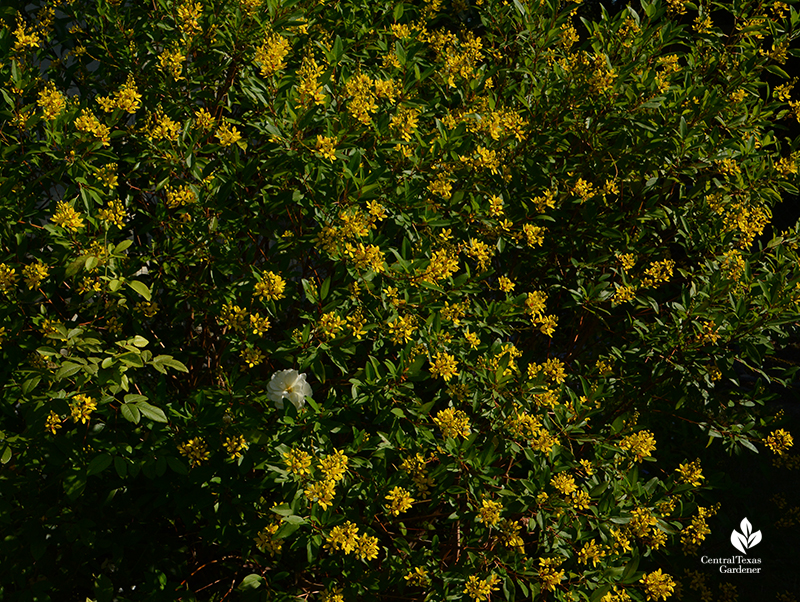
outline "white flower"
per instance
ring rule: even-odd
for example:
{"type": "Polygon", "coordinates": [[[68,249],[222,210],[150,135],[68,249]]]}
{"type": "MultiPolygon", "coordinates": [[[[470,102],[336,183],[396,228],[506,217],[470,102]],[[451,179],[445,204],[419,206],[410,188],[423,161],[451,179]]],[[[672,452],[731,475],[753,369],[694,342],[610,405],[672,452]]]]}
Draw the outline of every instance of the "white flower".
{"type": "Polygon", "coordinates": [[[295,370],[285,370],[274,373],[268,385],[268,396],[270,400],[274,401],[278,409],[283,409],[284,405],[283,398],[288,398],[298,410],[304,406],[306,396],[312,396],[312,391],[310,386],[306,381],[306,373],[300,374],[295,370]]]}

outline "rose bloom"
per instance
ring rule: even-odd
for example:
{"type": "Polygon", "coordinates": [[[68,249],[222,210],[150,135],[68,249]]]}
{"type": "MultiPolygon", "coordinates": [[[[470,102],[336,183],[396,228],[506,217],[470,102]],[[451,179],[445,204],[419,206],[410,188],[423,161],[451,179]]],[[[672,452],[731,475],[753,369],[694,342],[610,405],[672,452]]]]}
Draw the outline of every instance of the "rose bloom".
{"type": "Polygon", "coordinates": [[[284,398],[288,398],[298,410],[304,406],[306,396],[312,396],[312,391],[310,386],[306,381],[306,373],[300,374],[295,370],[285,370],[274,373],[268,385],[268,397],[275,402],[277,409],[284,409],[284,398]]]}

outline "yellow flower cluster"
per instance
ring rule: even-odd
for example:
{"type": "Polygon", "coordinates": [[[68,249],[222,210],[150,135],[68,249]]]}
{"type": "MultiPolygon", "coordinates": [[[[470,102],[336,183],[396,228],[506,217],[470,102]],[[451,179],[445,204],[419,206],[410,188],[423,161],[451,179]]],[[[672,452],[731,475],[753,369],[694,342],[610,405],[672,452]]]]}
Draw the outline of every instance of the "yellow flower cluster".
{"type": "Polygon", "coordinates": [[[523,411],[521,412],[517,411],[513,416],[509,416],[505,422],[505,427],[516,439],[525,439],[529,440],[530,447],[543,453],[549,453],[557,441],[556,437],[550,434],[547,430],[543,428],[540,419],[523,411]]]}
{"type": "Polygon", "coordinates": [[[464,593],[474,600],[480,602],[489,600],[491,592],[498,589],[498,583],[500,578],[493,574],[483,581],[474,575],[470,575],[464,589],[464,593]]]}
{"type": "Polygon", "coordinates": [[[237,128],[229,123],[226,119],[223,119],[217,129],[215,135],[218,139],[220,144],[224,147],[227,147],[238,142],[241,138],[241,134],[237,128]]]}
{"type": "Polygon", "coordinates": [[[696,461],[684,464],[680,464],[676,470],[679,474],[679,479],[681,483],[690,484],[695,487],[699,487],[701,485],[701,481],[705,478],[702,474],[702,470],[700,465],[700,461],[698,458],[696,461]]]}
{"type": "Polygon", "coordinates": [[[193,467],[196,466],[209,459],[210,453],[207,448],[206,442],[201,437],[197,437],[191,439],[187,442],[178,446],[179,453],[189,459],[193,467]]]}
{"type": "Polygon", "coordinates": [[[83,220],[80,213],[76,211],[71,205],[64,201],[59,201],[57,204],[55,213],[51,219],[55,223],[65,229],[76,232],[84,226],[83,220]]]}
{"type": "Polygon", "coordinates": [[[482,500],[481,506],[479,510],[480,521],[490,526],[496,526],[500,521],[500,515],[503,509],[503,507],[501,503],[488,500],[482,500]]]}
{"type": "Polygon", "coordinates": [[[236,331],[244,331],[247,326],[248,312],[237,305],[226,303],[223,307],[220,314],[220,322],[225,326],[236,331]]]}
{"type": "Polygon", "coordinates": [[[274,538],[280,526],[280,522],[275,522],[262,529],[255,538],[256,547],[263,552],[269,553],[271,557],[273,557],[281,552],[283,541],[280,539],[274,538]]]}
{"type": "Polygon", "coordinates": [[[49,268],[43,262],[38,262],[36,263],[27,265],[23,269],[23,277],[28,288],[32,290],[38,288],[40,284],[49,274],[49,268]]]}
{"type": "Polygon", "coordinates": [[[410,586],[422,587],[425,588],[430,586],[430,578],[429,578],[426,570],[420,567],[415,567],[414,570],[409,572],[404,578],[410,586]]]}
{"type": "Polygon", "coordinates": [[[568,496],[577,490],[577,486],[572,476],[567,474],[564,472],[560,472],[551,478],[550,485],[562,493],[563,495],[568,496]]]}
{"type": "Polygon", "coordinates": [[[113,225],[121,229],[124,228],[124,220],[126,216],[125,208],[121,200],[116,199],[109,202],[108,206],[105,208],[100,210],[98,214],[101,220],[102,220],[110,225],[113,225]]]}
{"type": "Polygon", "coordinates": [[[380,248],[376,245],[365,245],[362,243],[353,244],[347,242],[343,255],[351,259],[358,270],[370,269],[377,273],[381,273],[385,271],[383,255],[380,248]]]}
{"type": "Polygon", "coordinates": [[[499,524],[500,535],[499,538],[506,547],[514,548],[517,553],[524,554],[524,541],[519,533],[522,528],[521,522],[504,519],[499,524]]]}
{"type": "Polygon", "coordinates": [[[270,327],[271,323],[268,317],[263,317],[257,312],[250,314],[249,318],[250,322],[250,328],[255,336],[263,336],[270,327]]]}
{"type": "Polygon", "coordinates": [[[319,155],[331,161],[335,161],[336,139],[333,137],[325,137],[318,134],[315,148],[319,155]]]}
{"type": "Polygon", "coordinates": [[[445,438],[456,438],[460,436],[466,439],[470,434],[470,422],[468,417],[464,411],[451,408],[439,411],[433,419],[434,423],[441,429],[442,433],[445,438]]]}
{"type": "Polygon", "coordinates": [[[183,185],[176,189],[171,186],[167,186],[166,191],[166,204],[168,208],[175,208],[193,203],[198,199],[195,193],[189,185],[183,185]]]}
{"type": "Polygon", "coordinates": [[[555,558],[539,558],[539,578],[542,584],[542,589],[546,591],[554,591],[556,587],[564,577],[565,569],[555,570],[561,563],[563,559],[555,558]]]}
{"type": "MultiPolygon", "coordinates": [[[[648,601],[654,601],[659,599],[666,600],[673,592],[675,588],[675,582],[672,577],[666,574],[662,574],[662,570],[659,569],[654,572],[645,575],[638,581],[643,584],[648,601]]],[[[669,0],[671,7],[678,2],[674,0],[669,0]]],[[[683,4],[680,4],[684,12],[683,4]]]]}
{"type": "Polygon", "coordinates": [[[290,451],[283,454],[283,459],[289,473],[299,475],[297,476],[310,475],[311,473],[311,462],[312,458],[310,454],[302,450],[291,449],[290,451]]]}
{"type": "Polygon", "coordinates": [[[452,194],[452,182],[445,173],[438,173],[435,180],[429,183],[427,189],[432,193],[442,197],[446,200],[451,198],[452,194]]]}
{"type": "Polygon", "coordinates": [[[433,252],[430,263],[425,271],[419,278],[423,281],[434,283],[449,277],[458,270],[458,258],[453,252],[447,249],[440,249],[433,252]]]}
{"type": "Polygon", "coordinates": [[[402,107],[397,112],[391,119],[391,127],[398,132],[399,137],[406,142],[410,141],[413,134],[417,128],[419,115],[420,111],[416,108],[402,107]]]}
{"type": "Polygon", "coordinates": [[[444,352],[438,352],[431,363],[430,372],[436,378],[440,377],[447,381],[448,381],[454,376],[458,376],[457,363],[454,356],[444,352]]]}
{"type": "Polygon", "coordinates": [[[627,285],[617,285],[614,293],[611,297],[612,306],[616,306],[630,301],[634,299],[636,295],[636,287],[627,285]]]}
{"type": "Polygon", "coordinates": [[[651,264],[645,271],[645,275],[642,281],[642,285],[646,287],[656,286],[662,283],[668,282],[672,276],[675,264],[674,260],[666,259],[651,263],[651,264]]]}
{"type": "Polygon", "coordinates": [[[265,274],[255,285],[254,293],[261,298],[274,301],[283,298],[286,284],[282,277],[270,271],[265,274]]]}
{"type": "Polygon", "coordinates": [[[591,560],[593,567],[596,567],[601,558],[607,555],[607,552],[603,545],[598,545],[594,538],[590,542],[586,542],[578,553],[577,557],[578,563],[588,564],[591,560]]]}
{"type": "Polygon", "coordinates": [[[317,64],[316,60],[312,59],[304,59],[298,73],[299,81],[297,88],[298,96],[298,107],[306,107],[312,100],[315,104],[324,105],[324,94],[318,80],[324,71],[324,67],[317,64]]]}
{"type": "Polygon", "coordinates": [[[159,56],[159,66],[162,72],[169,75],[175,80],[180,79],[183,67],[183,64],[186,59],[186,56],[180,48],[176,46],[163,50],[159,56]]]}
{"type": "Polygon", "coordinates": [[[487,169],[496,176],[500,167],[500,157],[497,151],[478,145],[473,156],[465,155],[459,155],[459,160],[472,170],[487,169]]]}
{"type": "Polygon", "coordinates": [[[43,110],[43,117],[48,120],[54,120],[66,107],[66,99],[64,95],[56,89],[54,84],[48,82],[40,93],[38,98],[37,103],[43,110]]]}
{"type": "Polygon", "coordinates": [[[477,65],[483,58],[482,39],[469,32],[463,41],[459,42],[453,37],[448,38],[446,46],[439,53],[439,58],[444,57],[443,75],[449,87],[455,87],[456,76],[468,81],[474,77],[477,65]]]}
{"type": "Polygon", "coordinates": [[[15,286],[17,278],[15,269],[10,267],[3,262],[0,266],[0,291],[7,294],[15,286]]]}
{"type": "Polygon", "coordinates": [[[84,394],[74,395],[70,404],[71,412],[71,418],[75,423],[79,422],[86,424],[89,420],[90,415],[97,407],[97,402],[84,394]]]}
{"type": "Polygon", "coordinates": [[[91,134],[102,143],[103,146],[108,146],[110,143],[110,129],[105,125],[100,123],[99,121],[90,110],[84,109],[79,117],[75,121],[75,126],[78,131],[91,134]]]}
{"type": "Polygon", "coordinates": [[[652,452],[656,449],[656,442],[653,433],[647,430],[642,430],[625,437],[620,441],[619,446],[622,450],[631,451],[634,455],[637,462],[641,462],[646,457],[650,457],[652,452]]]}
{"type": "Polygon", "coordinates": [[[391,490],[389,494],[385,496],[385,499],[390,502],[389,511],[392,515],[397,516],[401,513],[406,512],[412,505],[415,500],[406,489],[396,486],[391,490]]]}
{"type": "Polygon", "coordinates": [[[214,126],[215,120],[213,116],[206,108],[201,108],[196,110],[194,114],[195,123],[195,127],[199,128],[205,131],[211,130],[214,126]]]}
{"type": "Polygon", "coordinates": [[[262,45],[257,48],[255,56],[255,61],[260,64],[260,76],[266,78],[285,68],[285,58],[289,52],[290,48],[289,42],[279,34],[273,33],[266,37],[262,45]]]}
{"type": "Polygon", "coordinates": [[[783,429],[778,429],[769,434],[765,441],[766,446],[774,453],[778,455],[782,455],[793,446],[793,439],[790,433],[783,429]]]}
{"type": "Polygon", "coordinates": [[[415,456],[404,459],[401,465],[401,469],[411,476],[412,480],[417,488],[420,495],[425,495],[434,484],[434,480],[427,474],[426,465],[427,462],[424,456],[420,454],[416,454],[415,456]]]}
{"type": "Polygon", "coordinates": [[[681,536],[680,539],[685,554],[689,555],[696,554],[699,546],[711,532],[705,519],[715,515],[719,508],[719,504],[710,508],[698,507],[697,511],[697,515],[693,517],[689,525],[685,526],[680,532],[681,536]]]}
{"type": "Polygon", "coordinates": [[[539,326],[539,331],[548,336],[552,336],[557,324],[557,318],[552,315],[545,315],[547,296],[545,292],[538,291],[527,294],[525,311],[531,315],[531,323],[534,327],[539,326]]]}
{"type": "Polygon", "coordinates": [[[192,37],[202,31],[198,22],[202,12],[202,5],[197,2],[186,2],[177,6],[177,20],[179,28],[184,35],[188,37],[192,37]]]}
{"type": "Polygon", "coordinates": [[[326,548],[336,551],[343,551],[346,555],[354,552],[361,559],[371,560],[378,556],[377,538],[367,535],[359,535],[357,526],[350,521],[346,521],[343,525],[334,526],[326,539],[326,548]]]}
{"type": "Polygon", "coordinates": [[[58,429],[62,428],[62,423],[60,416],[51,410],[46,420],[45,424],[45,428],[51,432],[51,434],[55,435],[58,429]]]}
{"type": "Polygon", "coordinates": [[[528,365],[527,369],[528,379],[536,378],[541,372],[550,383],[561,384],[566,380],[565,366],[562,361],[557,358],[550,358],[540,365],[533,362],[528,365]]]}
{"type": "Polygon", "coordinates": [[[526,237],[528,246],[532,248],[543,244],[544,240],[544,235],[547,230],[545,227],[537,226],[530,224],[523,224],[523,231],[526,237]]]}
{"type": "Polygon", "coordinates": [[[388,330],[394,343],[403,344],[409,342],[414,333],[417,329],[417,321],[415,315],[404,316],[400,316],[388,324],[388,330]]]}
{"type": "Polygon", "coordinates": [[[237,435],[232,437],[226,437],[224,444],[226,450],[232,458],[238,458],[242,457],[244,451],[249,447],[245,438],[243,435],[237,435]]]}
{"type": "Polygon", "coordinates": [[[147,135],[149,139],[155,141],[162,140],[177,141],[180,130],[180,124],[176,122],[159,110],[148,118],[149,126],[147,129],[147,135]]]}
{"type": "Polygon", "coordinates": [[[118,108],[132,114],[140,108],[142,95],[138,91],[133,76],[129,75],[125,84],[117,91],[112,96],[100,97],[96,99],[98,103],[105,112],[110,112],[118,108]]]}
{"type": "Polygon", "coordinates": [[[260,364],[264,361],[264,355],[259,349],[255,348],[246,348],[241,351],[241,356],[244,363],[248,368],[252,368],[260,364]]]}

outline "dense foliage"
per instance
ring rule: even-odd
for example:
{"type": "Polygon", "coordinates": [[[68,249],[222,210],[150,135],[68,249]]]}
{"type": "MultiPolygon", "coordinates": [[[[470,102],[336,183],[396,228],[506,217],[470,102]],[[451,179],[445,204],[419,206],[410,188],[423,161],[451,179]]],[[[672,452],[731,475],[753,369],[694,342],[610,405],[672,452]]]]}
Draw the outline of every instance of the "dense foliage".
{"type": "Polygon", "coordinates": [[[797,194],[798,140],[787,139],[785,124],[800,117],[784,64],[798,35],[798,11],[780,1],[687,2],[654,0],[582,23],[577,2],[523,1],[224,0],[31,2],[22,13],[7,12],[0,37],[2,136],[0,171],[0,313],[2,320],[0,431],[0,597],[6,600],[420,600],[667,600],[730,600],[755,588],[793,600],[774,563],[761,576],[726,576],[699,562],[699,554],[730,555],[729,533],[745,515],[764,532],[764,555],[800,516],[780,489],[798,463],[785,419],[769,399],[794,377],[794,365],[771,360],[795,325],[800,295],[797,229],[770,234],[771,207],[786,193],[797,194]]]}

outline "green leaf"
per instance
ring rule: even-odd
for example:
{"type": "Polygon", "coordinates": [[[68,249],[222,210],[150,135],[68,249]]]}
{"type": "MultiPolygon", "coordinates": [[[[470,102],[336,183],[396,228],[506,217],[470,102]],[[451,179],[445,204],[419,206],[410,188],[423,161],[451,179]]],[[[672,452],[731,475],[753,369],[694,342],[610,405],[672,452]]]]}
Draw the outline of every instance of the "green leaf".
{"type": "Polygon", "coordinates": [[[172,368],[179,371],[188,373],[188,368],[181,362],[175,359],[170,355],[158,355],[151,362],[159,371],[164,372],[166,367],[172,368]]]}
{"type": "Polygon", "coordinates": [[[136,406],[141,412],[145,416],[156,422],[168,423],[168,421],[164,412],[160,409],[144,401],[136,402],[136,406]]]}
{"type": "Polygon", "coordinates": [[[61,364],[61,366],[55,375],[55,380],[60,380],[64,378],[68,378],[78,372],[84,366],[71,362],[66,361],[61,364]]]}
{"type": "Polygon", "coordinates": [[[103,471],[112,463],[113,459],[111,455],[107,453],[101,453],[93,458],[88,467],[87,472],[87,476],[98,474],[103,471]]]}
{"type": "Polygon", "coordinates": [[[7,464],[10,460],[12,456],[12,450],[10,445],[6,445],[5,449],[0,457],[0,464],[7,464]]]}
{"type": "Polygon", "coordinates": [[[122,253],[127,249],[133,244],[133,240],[128,239],[121,242],[116,245],[113,251],[113,254],[118,255],[122,253]]]}
{"type": "Polygon", "coordinates": [[[141,417],[141,413],[135,404],[123,404],[121,407],[121,412],[124,418],[129,421],[135,424],[139,423],[141,417]]]}
{"type": "Polygon", "coordinates": [[[41,380],[41,376],[34,376],[24,381],[21,387],[22,393],[25,395],[31,394],[29,393],[34,390],[41,380]]]}
{"type": "Polygon", "coordinates": [[[125,282],[128,286],[148,301],[152,300],[151,299],[151,293],[149,287],[140,281],[136,280],[125,282]]]}
{"type": "Polygon", "coordinates": [[[238,588],[241,591],[245,591],[252,590],[256,589],[260,587],[265,583],[265,579],[261,575],[255,574],[250,574],[245,577],[242,581],[238,588]]]}

